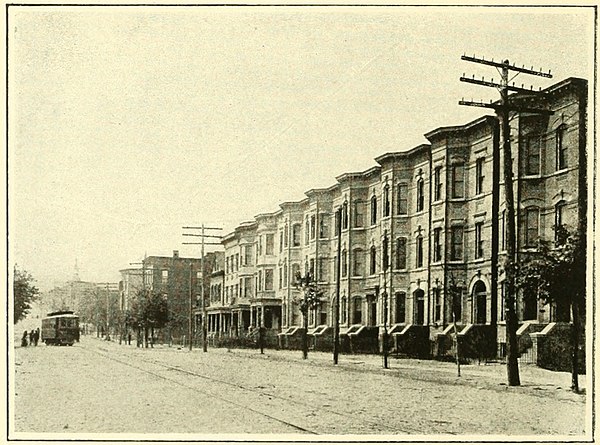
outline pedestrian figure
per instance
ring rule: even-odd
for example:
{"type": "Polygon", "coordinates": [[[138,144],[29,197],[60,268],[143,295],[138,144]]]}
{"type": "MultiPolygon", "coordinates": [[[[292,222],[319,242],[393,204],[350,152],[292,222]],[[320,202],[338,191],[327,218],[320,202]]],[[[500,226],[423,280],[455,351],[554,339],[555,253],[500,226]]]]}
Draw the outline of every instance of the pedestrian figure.
{"type": "Polygon", "coordinates": [[[34,339],[33,337],[34,342],[34,346],[37,346],[40,338],[40,330],[41,329],[37,328],[34,333],[34,339]]]}
{"type": "Polygon", "coordinates": [[[28,334],[26,330],[25,330],[23,334],[23,336],[21,340],[21,345],[22,347],[26,347],[28,345],[27,338],[28,334]]]}
{"type": "Polygon", "coordinates": [[[127,337],[128,341],[128,345],[131,345],[131,332],[128,332],[128,336],[127,337]]]}
{"type": "Polygon", "coordinates": [[[34,341],[34,330],[31,330],[29,334],[29,344],[32,345],[33,345],[34,341]]]}

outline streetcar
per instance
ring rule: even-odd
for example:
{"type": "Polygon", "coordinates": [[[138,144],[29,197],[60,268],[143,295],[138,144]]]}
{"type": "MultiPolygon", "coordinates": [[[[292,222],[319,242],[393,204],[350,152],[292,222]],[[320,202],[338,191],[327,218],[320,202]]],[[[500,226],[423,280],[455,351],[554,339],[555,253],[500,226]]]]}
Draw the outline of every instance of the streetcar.
{"type": "Polygon", "coordinates": [[[58,311],[54,312],[48,313],[46,317],[42,319],[42,324],[41,339],[48,345],[67,345],[72,346],[75,341],[79,341],[79,337],[80,333],[79,328],[79,317],[72,312],[74,311],[58,311]]]}

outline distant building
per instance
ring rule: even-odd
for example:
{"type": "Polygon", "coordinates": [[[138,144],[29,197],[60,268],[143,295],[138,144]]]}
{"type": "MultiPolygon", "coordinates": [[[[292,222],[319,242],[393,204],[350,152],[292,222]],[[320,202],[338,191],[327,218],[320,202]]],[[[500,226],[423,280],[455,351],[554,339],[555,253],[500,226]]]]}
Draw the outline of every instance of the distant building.
{"type": "MultiPolygon", "coordinates": [[[[122,294],[122,306],[124,310],[130,308],[131,302],[139,290],[144,288],[162,293],[167,300],[170,320],[167,328],[162,334],[165,341],[169,340],[179,342],[187,335],[190,316],[190,292],[192,301],[192,313],[200,304],[200,297],[202,290],[202,260],[198,258],[188,258],[180,257],[178,251],[174,250],[172,256],[148,256],[143,260],[141,268],[121,270],[122,280],[120,285],[122,294]],[[142,275],[144,279],[142,284],[142,275]]],[[[208,295],[210,283],[210,274],[218,253],[206,253],[204,260],[205,278],[204,283],[205,295],[208,295]]]]}

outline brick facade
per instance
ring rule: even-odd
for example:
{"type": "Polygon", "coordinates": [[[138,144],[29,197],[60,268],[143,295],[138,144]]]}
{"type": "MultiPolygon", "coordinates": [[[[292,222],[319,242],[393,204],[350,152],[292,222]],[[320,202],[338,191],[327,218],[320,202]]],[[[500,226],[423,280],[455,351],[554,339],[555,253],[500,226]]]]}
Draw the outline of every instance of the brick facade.
{"type": "MultiPolygon", "coordinates": [[[[332,187],[308,191],[303,201],[282,203],[278,212],[258,215],[253,222],[244,223],[223,239],[225,254],[224,284],[227,295],[222,313],[239,314],[232,324],[237,335],[261,324],[284,335],[293,335],[294,328],[303,325],[298,303],[303,295],[292,282],[296,271],[312,273],[323,293],[321,305],[309,314],[309,328],[316,338],[320,327],[332,326],[338,237],[341,244],[340,320],[342,341],[363,336],[366,344],[385,320],[398,348],[407,343],[406,338],[430,338],[431,352],[435,352],[437,340],[447,335],[452,319],[451,305],[445,291],[451,278],[463,287],[457,324],[476,355],[478,344],[498,343],[501,352],[504,339],[503,273],[502,260],[505,247],[505,221],[502,162],[494,163],[494,152],[502,159],[500,125],[495,117],[485,116],[464,125],[438,128],[425,134],[429,143],[404,151],[383,154],[375,159],[378,165],[365,171],[341,174],[332,187]],[[387,245],[390,268],[383,270],[383,246],[387,245]],[[341,234],[336,233],[336,212],[341,210],[341,234]]],[[[553,240],[556,222],[575,229],[585,212],[585,133],[587,81],[571,77],[544,90],[539,104],[520,94],[511,98],[549,109],[552,114],[534,115],[524,113],[513,115],[510,124],[514,163],[518,256],[534,248],[538,238],[553,240]]],[[[518,320],[561,321],[561,308],[545,307],[536,301],[527,301],[517,298],[518,320]]]]}

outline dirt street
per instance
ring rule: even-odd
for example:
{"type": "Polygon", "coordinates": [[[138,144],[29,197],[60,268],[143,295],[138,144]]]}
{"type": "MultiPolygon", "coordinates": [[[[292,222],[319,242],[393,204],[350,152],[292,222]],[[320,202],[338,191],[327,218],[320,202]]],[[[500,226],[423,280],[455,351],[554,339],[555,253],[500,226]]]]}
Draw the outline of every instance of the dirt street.
{"type": "Polygon", "coordinates": [[[462,377],[458,378],[454,364],[392,358],[390,370],[381,369],[381,358],[373,356],[340,356],[340,365],[333,367],[330,354],[310,352],[308,361],[302,360],[300,351],[267,351],[263,356],[256,350],[211,349],[206,353],[158,345],[153,349],[143,349],[84,336],[81,342],[71,347],[15,347],[15,367],[11,387],[14,397],[11,437],[27,437],[23,433],[58,433],[58,437],[70,437],[74,433],[114,433],[136,438],[141,434],[172,438],[174,434],[193,434],[194,438],[217,434],[281,434],[372,435],[475,435],[556,437],[560,435],[583,436],[586,426],[586,396],[569,392],[569,375],[525,366],[521,368],[523,387],[511,388],[505,385],[504,365],[463,365],[462,377]]]}

